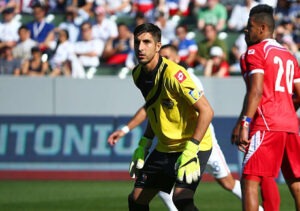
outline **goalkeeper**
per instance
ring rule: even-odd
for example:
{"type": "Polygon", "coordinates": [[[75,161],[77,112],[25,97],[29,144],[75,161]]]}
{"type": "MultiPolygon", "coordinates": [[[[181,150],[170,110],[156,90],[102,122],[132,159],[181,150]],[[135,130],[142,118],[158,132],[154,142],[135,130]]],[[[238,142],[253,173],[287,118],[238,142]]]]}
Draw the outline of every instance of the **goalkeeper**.
{"type": "MultiPolygon", "coordinates": [[[[129,170],[131,176],[136,178],[133,191],[129,194],[128,201],[129,210],[140,211],[144,211],[149,210],[149,203],[159,191],[170,193],[174,185],[173,201],[176,207],[179,211],[196,210],[193,199],[195,191],[199,183],[212,149],[212,139],[205,137],[211,135],[206,132],[213,117],[213,111],[202,90],[198,89],[184,68],[171,61],[159,56],[159,52],[161,45],[161,32],[158,27],[151,23],[148,23],[137,26],[134,32],[134,50],[139,63],[133,71],[133,77],[135,85],[139,88],[146,101],[144,106],[145,114],[148,118],[148,124],[144,135],[141,139],[138,146],[133,155],[129,170]],[[144,164],[148,149],[154,136],[156,136],[158,140],[156,147],[151,153],[144,164]]],[[[129,128],[123,128],[124,132],[128,132],[129,128]]],[[[110,140],[111,145],[115,143],[115,140],[110,140]]]]}

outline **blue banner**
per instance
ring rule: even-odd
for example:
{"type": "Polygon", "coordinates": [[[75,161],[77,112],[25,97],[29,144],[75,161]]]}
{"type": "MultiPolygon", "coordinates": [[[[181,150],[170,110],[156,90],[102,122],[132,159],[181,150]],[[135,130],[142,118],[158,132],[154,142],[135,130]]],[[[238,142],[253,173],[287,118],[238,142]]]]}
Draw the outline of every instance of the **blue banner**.
{"type": "MultiPolygon", "coordinates": [[[[107,139],[111,132],[123,126],[131,117],[125,117],[103,116],[99,117],[85,116],[0,116],[0,170],[98,170],[102,170],[107,171],[112,170],[116,170],[120,171],[128,169],[128,165],[131,159],[131,155],[144,131],[145,123],[133,130],[119,141],[114,147],[109,146],[107,139]]],[[[213,121],[217,138],[232,171],[239,171],[239,167],[240,163],[237,149],[230,144],[230,140],[231,132],[235,122],[235,118],[215,118],[213,121]]]]}

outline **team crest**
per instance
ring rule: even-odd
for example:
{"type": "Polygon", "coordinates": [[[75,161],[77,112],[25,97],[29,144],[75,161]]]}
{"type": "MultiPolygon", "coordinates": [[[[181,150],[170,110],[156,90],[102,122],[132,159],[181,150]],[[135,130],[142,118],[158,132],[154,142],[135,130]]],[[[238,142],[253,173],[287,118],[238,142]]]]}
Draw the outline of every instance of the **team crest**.
{"type": "Polygon", "coordinates": [[[197,89],[194,89],[189,91],[189,95],[196,101],[201,97],[202,93],[202,92],[197,89]]]}
{"type": "Polygon", "coordinates": [[[182,83],[186,78],[185,74],[180,70],[175,74],[175,78],[180,82],[178,83],[182,83]]]}
{"type": "Polygon", "coordinates": [[[248,49],[248,54],[255,54],[255,49],[250,49],[249,51],[248,49]]]}

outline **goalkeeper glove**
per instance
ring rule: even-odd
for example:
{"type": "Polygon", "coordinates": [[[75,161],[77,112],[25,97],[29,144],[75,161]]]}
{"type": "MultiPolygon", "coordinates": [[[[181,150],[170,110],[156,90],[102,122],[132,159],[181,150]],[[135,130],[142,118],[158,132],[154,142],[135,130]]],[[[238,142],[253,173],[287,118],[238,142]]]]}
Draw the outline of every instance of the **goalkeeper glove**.
{"type": "Polygon", "coordinates": [[[183,181],[185,175],[185,177],[186,183],[190,184],[194,181],[195,182],[199,180],[200,176],[200,165],[197,153],[198,153],[199,145],[194,143],[193,141],[187,141],[184,149],[182,153],[177,160],[175,165],[175,169],[177,172],[177,178],[179,181],[183,181]]]}
{"type": "Polygon", "coordinates": [[[134,152],[133,157],[132,155],[132,160],[130,164],[129,171],[131,177],[134,179],[138,170],[143,168],[145,159],[148,153],[149,148],[151,147],[152,141],[152,140],[147,138],[143,136],[140,140],[138,146],[134,152]]]}

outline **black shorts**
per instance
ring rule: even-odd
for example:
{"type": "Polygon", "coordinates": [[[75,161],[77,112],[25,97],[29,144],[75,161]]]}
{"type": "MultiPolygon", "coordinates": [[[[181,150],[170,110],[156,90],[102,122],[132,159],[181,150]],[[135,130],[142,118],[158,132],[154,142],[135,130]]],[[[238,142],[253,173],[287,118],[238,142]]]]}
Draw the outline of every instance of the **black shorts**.
{"type": "MultiPolygon", "coordinates": [[[[159,152],[155,150],[149,155],[146,161],[144,167],[139,172],[135,183],[135,187],[140,188],[151,188],[158,189],[165,192],[170,193],[174,185],[181,188],[187,188],[195,191],[201,179],[196,182],[192,182],[191,184],[187,184],[185,181],[181,182],[176,179],[176,174],[174,166],[178,158],[183,152],[173,153],[169,153],[159,152]]],[[[207,162],[211,153],[211,149],[207,151],[199,151],[198,156],[200,163],[201,173],[201,177],[204,172],[207,162]]]]}

